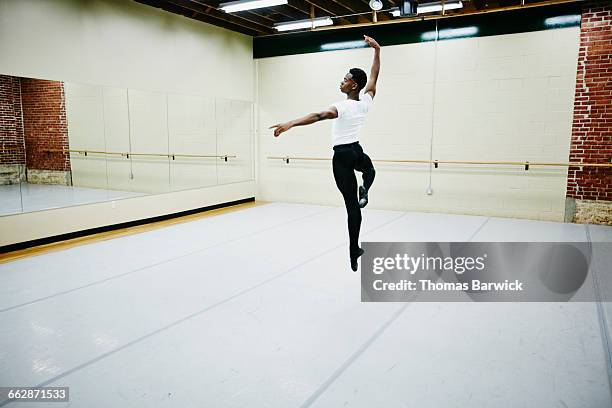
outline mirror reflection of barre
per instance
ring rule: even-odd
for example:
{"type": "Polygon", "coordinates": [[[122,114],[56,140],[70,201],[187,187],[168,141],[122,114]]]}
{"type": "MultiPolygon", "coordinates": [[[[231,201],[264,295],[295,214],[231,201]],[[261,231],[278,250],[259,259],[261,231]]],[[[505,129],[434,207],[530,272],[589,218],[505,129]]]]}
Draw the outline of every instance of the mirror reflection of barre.
{"type": "Polygon", "coordinates": [[[164,153],[145,153],[123,152],[113,152],[90,150],[76,150],[70,149],[66,150],[58,149],[45,149],[41,152],[48,153],[78,153],[88,157],[88,154],[113,155],[117,155],[123,157],[130,158],[130,156],[139,156],[162,157],[168,157],[173,159],[174,161],[176,157],[201,158],[218,158],[227,162],[229,158],[237,158],[237,155],[204,155],[186,154],[164,153]]]}

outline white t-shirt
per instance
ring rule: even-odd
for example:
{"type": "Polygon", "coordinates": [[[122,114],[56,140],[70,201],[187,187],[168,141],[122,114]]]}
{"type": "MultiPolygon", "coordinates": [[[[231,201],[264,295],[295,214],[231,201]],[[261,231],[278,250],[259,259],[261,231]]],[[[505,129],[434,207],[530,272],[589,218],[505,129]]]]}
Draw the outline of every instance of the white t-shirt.
{"type": "Polygon", "coordinates": [[[338,110],[338,118],[333,121],[332,130],[332,142],[333,146],[350,143],[358,141],[358,133],[373,102],[371,95],[365,92],[359,101],[348,99],[331,104],[338,110]]]}

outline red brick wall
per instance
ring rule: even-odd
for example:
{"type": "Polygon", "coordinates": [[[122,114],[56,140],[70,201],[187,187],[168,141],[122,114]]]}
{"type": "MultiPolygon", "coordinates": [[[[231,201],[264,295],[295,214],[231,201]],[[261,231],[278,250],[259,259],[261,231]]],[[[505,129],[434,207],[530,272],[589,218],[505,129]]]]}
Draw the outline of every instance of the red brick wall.
{"type": "MultiPolygon", "coordinates": [[[[570,162],[611,163],[612,154],[612,4],[608,1],[588,1],[583,4],[578,64],[570,154],[570,162]]],[[[567,196],[579,199],[596,200],[612,200],[612,168],[570,167],[568,177],[567,196]]]]}
{"type": "Polygon", "coordinates": [[[0,75],[0,165],[17,164],[25,164],[25,154],[24,135],[22,117],[20,82],[20,78],[4,75],[0,75]]]}
{"type": "Polygon", "coordinates": [[[63,83],[59,82],[26,78],[21,78],[21,93],[24,123],[24,134],[26,150],[26,161],[28,169],[70,171],[69,154],[57,153],[47,153],[43,150],[52,149],[68,149],[68,134],[65,107],[65,101],[63,83]]]}

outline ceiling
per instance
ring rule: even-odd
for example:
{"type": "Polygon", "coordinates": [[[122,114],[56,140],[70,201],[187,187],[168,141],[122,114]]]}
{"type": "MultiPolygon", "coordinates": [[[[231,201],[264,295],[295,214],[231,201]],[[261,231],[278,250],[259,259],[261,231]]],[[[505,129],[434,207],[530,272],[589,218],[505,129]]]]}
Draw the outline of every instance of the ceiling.
{"type": "MultiPolygon", "coordinates": [[[[383,10],[374,15],[368,4],[368,0],[287,0],[289,4],[233,13],[226,13],[218,8],[220,4],[227,1],[209,0],[135,0],[136,2],[144,4],[197,20],[255,37],[277,34],[273,24],[317,17],[331,16],[334,21],[334,28],[343,28],[357,25],[398,21],[405,21],[405,18],[393,17],[388,9],[398,6],[401,0],[383,0],[383,10]]],[[[498,9],[554,4],[568,2],[568,0],[463,0],[464,8],[446,11],[447,15],[482,13],[488,12],[498,9]]],[[[433,0],[420,0],[421,3],[433,0]]]]}

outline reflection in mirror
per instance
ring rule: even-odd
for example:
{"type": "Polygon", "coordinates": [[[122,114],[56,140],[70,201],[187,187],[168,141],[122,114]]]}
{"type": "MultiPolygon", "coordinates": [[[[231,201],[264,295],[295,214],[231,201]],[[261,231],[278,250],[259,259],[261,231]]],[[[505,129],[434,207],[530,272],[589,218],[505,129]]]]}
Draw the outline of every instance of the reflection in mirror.
{"type": "Polygon", "coordinates": [[[4,215],[139,196],[145,194],[183,190],[253,180],[254,176],[254,141],[253,104],[249,102],[63,82],[2,75],[0,79],[0,215],[4,215]]]}
{"type": "Polygon", "coordinates": [[[21,200],[21,184],[25,179],[25,151],[23,122],[21,104],[21,91],[19,78],[8,76],[0,75],[0,202],[0,215],[21,212],[23,208],[21,200]]]}
{"type": "Polygon", "coordinates": [[[222,155],[230,153],[236,155],[236,158],[223,164],[219,169],[219,176],[218,180],[219,184],[226,184],[253,179],[253,146],[252,135],[253,131],[252,114],[252,104],[248,102],[221,99],[217,99],[216,104],[216,120],[218,124],[218,132],[217,136],[218,148],[218,154],[222,155]]]}
{"type": "Polygon", "coordinates": [[[106,174],[106,159],[104,154],[88,154],[80,153],[70,150],[85,149],[102,152],[105,148],[104,129],[104,114],[101,103],[101,87],[68,84],[58,81],[0,75],[0,115],[0,141],[2,148],[2,167],[0,197],[0,215],[6,215],[96,202],[141,195],[132,191],[113,191],[109,189],[106,174]]]}
{"type": "Polygon", "coordinates": [[[173,191],[216,185],[218,181],[217,176],[217,141],[215,115],[215,100],[211,98],[168,94],[169,142],[170,152],[175,154],[170,161],[170,181],[173,191]]]}
{"type": "Polygon", "coordinates": [[[165,94],[145,91],[134,90],[130,89],[128,93],[128,108],[130,127],[131,177],[135,190],[158,193],[169,191],[168,130],[167,99],[165,94]]]}

